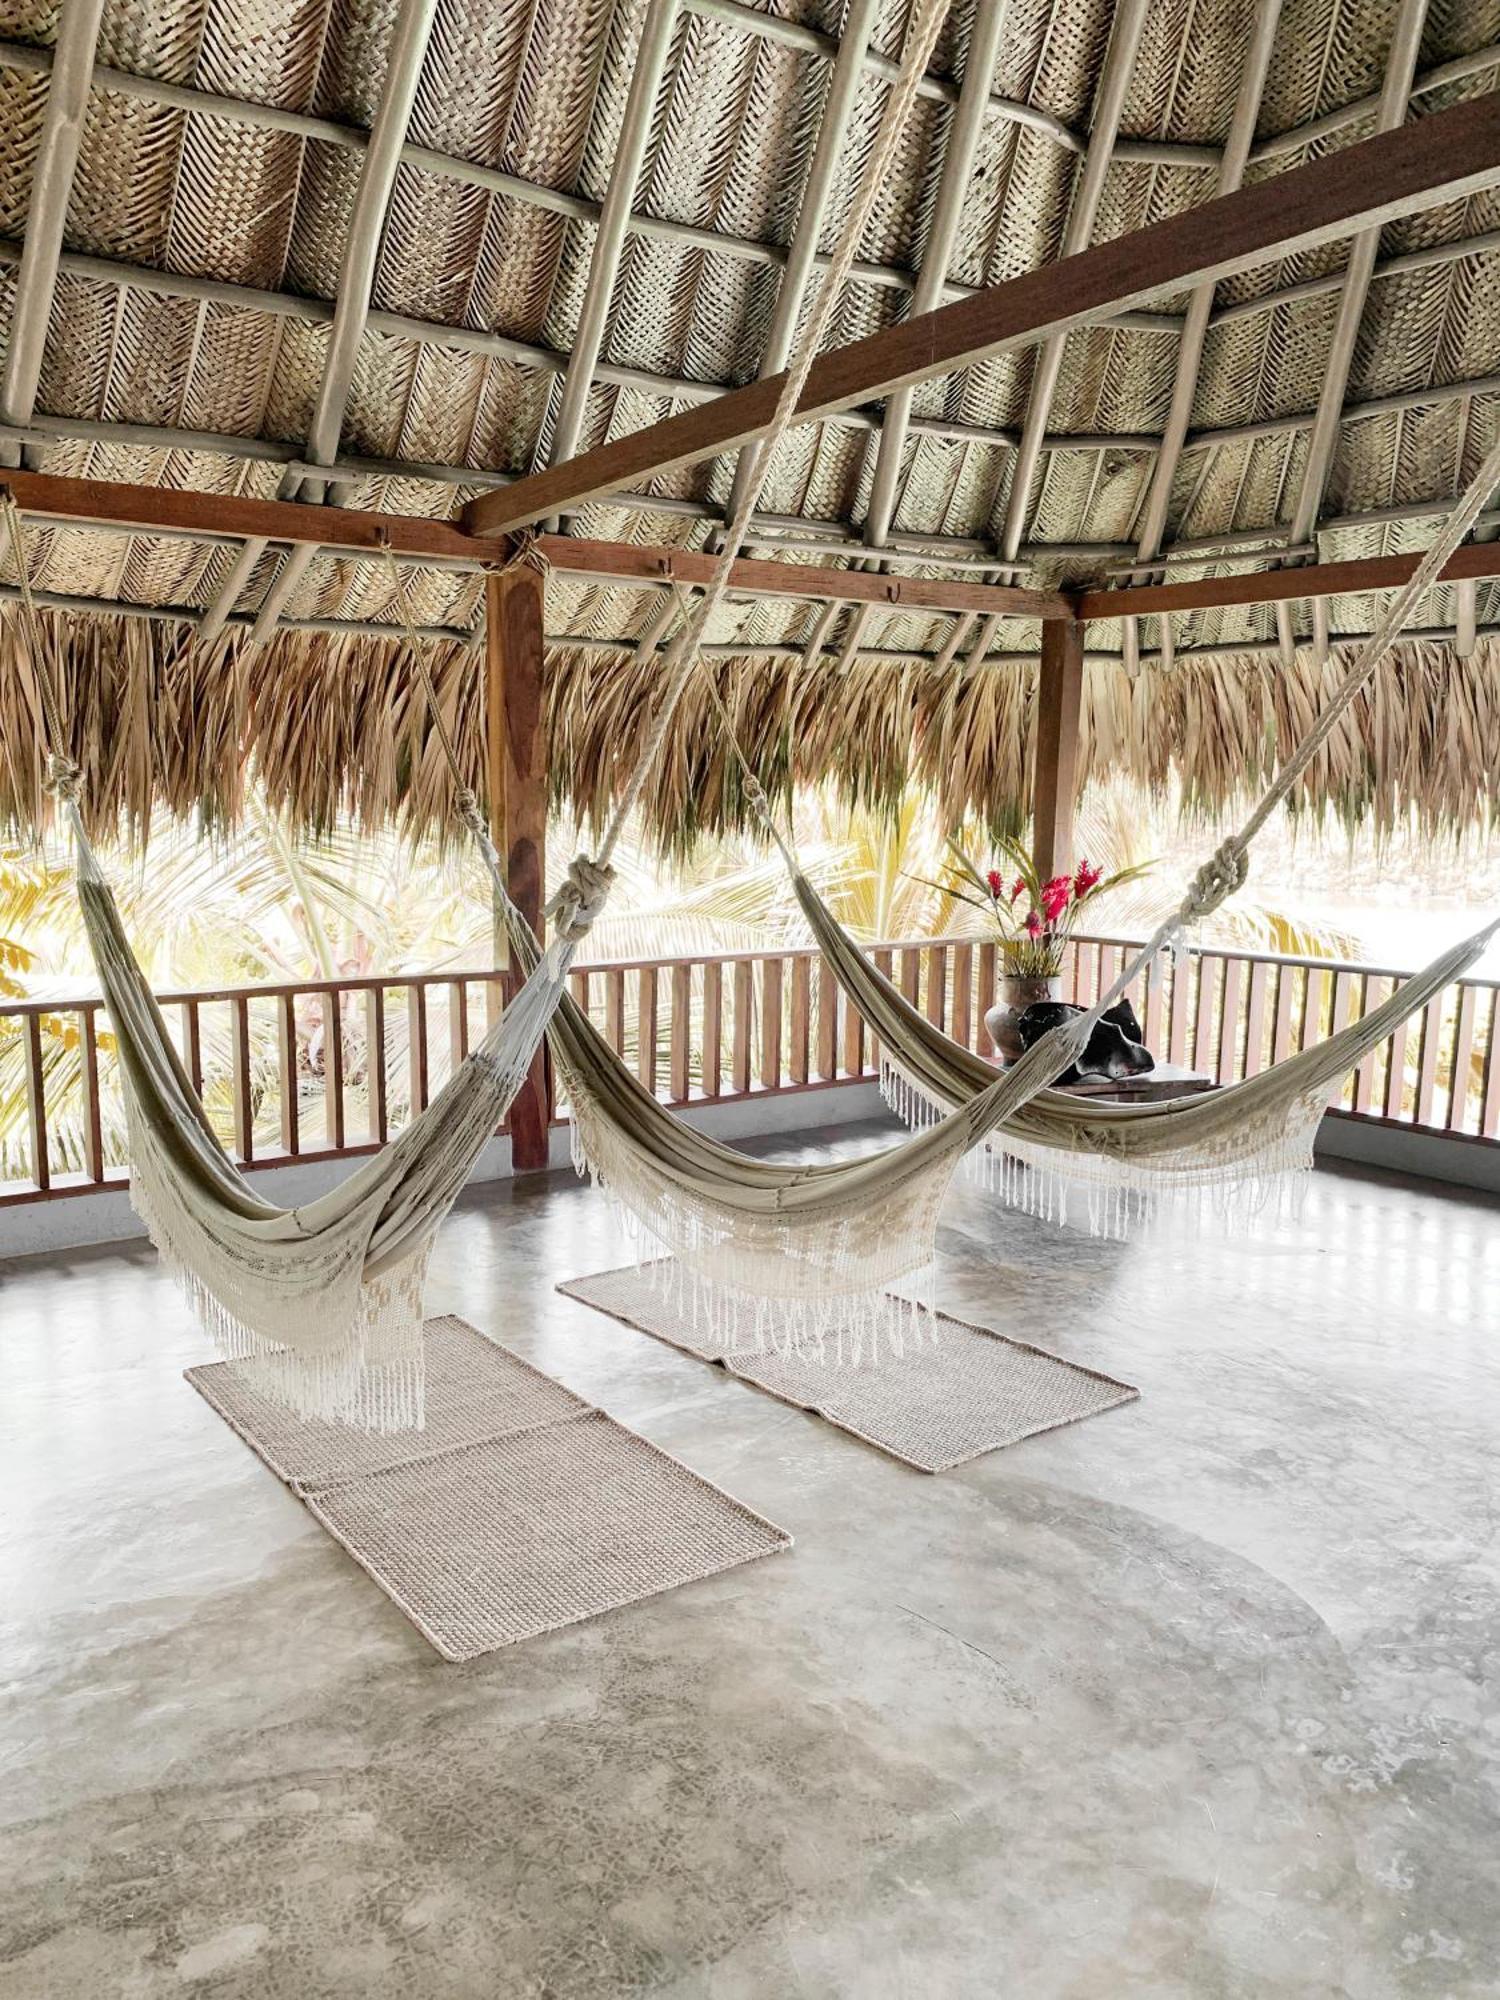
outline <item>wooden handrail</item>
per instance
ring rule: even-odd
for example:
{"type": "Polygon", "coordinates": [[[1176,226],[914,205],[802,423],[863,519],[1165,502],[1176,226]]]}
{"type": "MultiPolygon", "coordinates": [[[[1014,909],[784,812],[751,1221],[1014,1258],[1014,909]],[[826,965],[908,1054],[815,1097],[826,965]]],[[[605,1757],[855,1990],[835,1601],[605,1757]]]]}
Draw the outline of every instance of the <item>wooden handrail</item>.
{"type": "MultiPolygon", "coordinates": [[[[247,1167],[360,1156],[381,1144],[438,1090],[474,1040],[470,987],[485,987],[493,1000],[512,977],[491,968],[461,968],[165,993],[192,1083],[220,1106],[224,1139],[247,1167]]],[[[572,970],[571,993],[644,1083],[674,1105],[818,1089],[879,1074],[880,1048],[813,945],[771,945],[754,950],[601,960],[572,970]]],[[[1168,963],[1135,990],[1148,1044],[1161,1058],[1194,1066],[1223,1084],[1253,1074],[1363,1016],[1410,974],[1399,968],[1252,950],[1193,947],[1182,964],[1168,963]]],[[[0,1028],[18,1060],[25,1118],[12,1138],[30,1167],[25,1181],[0,1186],[0,1207],[121,1184],[119,1076],[102,1000],[87,995],[0,1001],[0,1028]],[[79,1103],[60,1126],[49,1104],[45,1046],[55,1017],[79,1053],[79,1103]]],[[[1361,1061],[1335,1107],[1353,1117],[1492,1143],[1500,1138],[1500,978],[1459,980],[1361,1061]]],[[[888,940],[868,947],[875,963],[932,1024],[978,1054],[994,1055],[982,1020],[1004,966],[994,934],[953,932],[936,938],[888,940]]],[[[1135,941],[1086,932],[1066,941],[1062,982],[1064,994],[1088,1004],[1116,977],[1135,941]]]]}

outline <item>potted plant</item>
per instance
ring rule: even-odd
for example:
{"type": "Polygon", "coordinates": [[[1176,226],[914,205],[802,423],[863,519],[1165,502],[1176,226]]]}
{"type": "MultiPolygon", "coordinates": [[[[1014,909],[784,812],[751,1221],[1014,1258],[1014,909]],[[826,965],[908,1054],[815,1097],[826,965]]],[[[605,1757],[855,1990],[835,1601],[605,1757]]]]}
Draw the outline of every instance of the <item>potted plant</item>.
{"type": "Polygon", "coordinates": [[[1146,863],[1109,874],[1082,858],[1073,871],[1042,881],[1032,858],[1019,843],[1005,840],[997,843],[1003,867],[993,865],[981,871],[955,839],[946,842],[952,867],[960,882],[938,885],[985,913],[999,932],[1002,966],[999,999],[985,1014],[985,1026],[996,1049],[1006,1061],[1015,1061],[1024,1050],[1018,1029],[1021,1016],[1031,1004],[1060,999],[1060,978],[1064,949],[1083,909],[1107,891],[1146,872],[1146,863]]]}

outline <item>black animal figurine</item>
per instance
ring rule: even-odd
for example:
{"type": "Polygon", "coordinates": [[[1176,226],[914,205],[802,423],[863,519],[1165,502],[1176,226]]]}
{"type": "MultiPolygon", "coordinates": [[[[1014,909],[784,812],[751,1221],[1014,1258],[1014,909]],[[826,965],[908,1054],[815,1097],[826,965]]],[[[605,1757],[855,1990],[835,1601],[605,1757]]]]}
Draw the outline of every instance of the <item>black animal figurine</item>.
{"type": "MultiPolygon", "coordinates": [[[[1154,1069],[1154,1058],[1144,1046],[1142,1030],[1130,1001],[1124,999],[1103,1015],[1095,1026],[1083,1057],[1055,1080],[1058,1087],[1089,1079],[1122,1080],[1154,1069]]],[[[1030,1004],[1021,1015],[1016,1028],[1024,1048],[1029,1049],[1043,1034],[1084,1010],[1070,1003],[1049,1001],[1030,1004]]]]}

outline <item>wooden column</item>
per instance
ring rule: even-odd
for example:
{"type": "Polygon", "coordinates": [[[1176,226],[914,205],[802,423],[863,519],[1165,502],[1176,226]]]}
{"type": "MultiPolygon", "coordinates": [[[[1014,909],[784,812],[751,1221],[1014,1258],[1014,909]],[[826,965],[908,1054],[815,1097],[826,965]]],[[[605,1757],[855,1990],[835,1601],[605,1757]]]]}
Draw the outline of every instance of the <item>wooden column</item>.
{"type": "MultiPolygon", "coordinates": [[[[506,865],[508,891],[514,903],[540,937],[545,889],[546,775],[542,704],[544,579],[528,565],[486,577],[486,695],[488,782],[493,836],[506,865]]],[[[512,1166],[518,1171],[546,1168],[548,1161],[548,1129],[553,1101],[550,1065],[544,1046],[511,1109],[512,1166]]]]}
{"type": "Polygon", "coordinates": [[[1037,699],[1033,788],[1033,857],[1042,881],[1074,867],[1074,819],[1078,773],[1084,666],[1084,625],[1074,622],[1043,623],[1037,699]]]}

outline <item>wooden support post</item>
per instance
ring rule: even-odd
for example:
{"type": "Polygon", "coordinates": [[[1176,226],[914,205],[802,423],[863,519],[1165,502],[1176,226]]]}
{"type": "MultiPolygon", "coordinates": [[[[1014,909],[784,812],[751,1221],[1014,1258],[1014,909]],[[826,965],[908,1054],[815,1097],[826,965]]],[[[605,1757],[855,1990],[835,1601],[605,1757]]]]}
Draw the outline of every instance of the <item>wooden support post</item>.
{"type": "Polygon", "coordinates": [[[1083,627],[1079,624],[1048,623],[1043,626],[1037,697],[1033,786],[1033,859],[1043,882],[1073,867],[1073,831],[1078,768],[1084,665],[1083,627]]]}
{"type": "MultiPolygon", "coordinates": [[[[542,720],[543,624],[544,581],[540,572],[526,564],[486,577],[486,697],[488,782],[493,838],[505,862],[510,898],[540,938],[542,931],[546,813],[545,747],[542,720]]],[[[515,1171],[543,1170],[548,1162],[548,1130],[553,1102],[551,1070],[544,1046],[508,1116],[515,1171]]]]}

